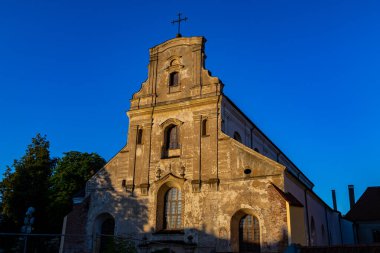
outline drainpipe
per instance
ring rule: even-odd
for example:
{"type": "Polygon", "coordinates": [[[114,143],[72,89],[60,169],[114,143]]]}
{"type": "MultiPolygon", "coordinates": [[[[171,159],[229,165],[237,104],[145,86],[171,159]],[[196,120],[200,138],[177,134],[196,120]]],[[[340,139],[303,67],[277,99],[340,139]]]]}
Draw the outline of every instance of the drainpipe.
{"type": "Polygon", "coordinates": [[[308,209],[307,194],[307,189],[305,188],[304,192],[305,206],[306,212],[307,224],[307,228],[308,242],[308,246],[311,246],[311,238],[309,226],[309,214],[308,209]]]}
{"type": "Polygon", "coordinates": [[[343,245],[343,235],[342,230],[341,217],[342,219],[341,214],[339,214],[339,225],[340,231],[341,245],[343,245]]]}
{"type": "Polygon", "coordinates": [[[330,236],[330,232],[328,219],[327,212],[327,208],[325,205],[325,217],[327,229],[327,233],[328,243],[329,247],[331,245],[330,236]]]}

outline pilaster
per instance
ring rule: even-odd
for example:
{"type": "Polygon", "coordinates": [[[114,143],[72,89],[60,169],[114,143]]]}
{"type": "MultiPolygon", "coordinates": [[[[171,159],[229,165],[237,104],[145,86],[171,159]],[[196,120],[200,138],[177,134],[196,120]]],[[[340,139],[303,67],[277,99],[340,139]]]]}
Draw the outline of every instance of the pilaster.
{"type": "MultiPolygon", "coordinates": [[[[194,131],[193,146],[193,181],[200,186],[201,182],[201,115],[195,115],[193,116],[193,120],[194,128],[193,126],[194,131]]],[[[200,191],[200,187],[198,187],[199,189],[200,191]]]]}
{"type": "Polygon", "coordinates": [[[136,125],[131,125],[129,131],[129,144],[130,150],[129,163],[129,167],[127,173],[126,186],[127,190],[132,191],[134,191],[133,190],[135,186],[135,177],[136,163],[135,165],[136,159],[136,148],[137,136],[138,126],[136,125]]]}
{"type": "Polygon", "coordinates": [[[149,173],[150,169],[151,149],[152,122],[147,122],[142,125],[143,133],[143,144],[142,142],[143,148],[143,155],[141,164],[142,164],[141,168],[139,184],[140,184],[141,192],[142,194],[146,193],[147,195],[147,191],[149,187],[149,173]]]}

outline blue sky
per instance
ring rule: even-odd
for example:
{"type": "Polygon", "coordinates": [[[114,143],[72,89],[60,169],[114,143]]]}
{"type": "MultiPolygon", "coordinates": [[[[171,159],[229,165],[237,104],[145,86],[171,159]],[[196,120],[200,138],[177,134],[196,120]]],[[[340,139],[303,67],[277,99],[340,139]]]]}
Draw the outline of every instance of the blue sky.
{"type": "Polygon", "coordinates": [[[380,128],[380,1],[338,1],[332,0],[310,1],[134,1],[37,0],[31,1],[1,0],[0,8],[0,173],[16,159],[21,157],[35,133],[46,134],[51,143],[52,156],[59,156],[68,151],[97,152],[108,160],[126,143],[128,120],[125,114],[129,107],[129,99],[147,77],[148,49],[175,36],[176,28],[170,22],[180,10],[190,19],[181,27],[183,36],[205,36],[208,41],[206,45],[206,67],[225,84],[225,92],[282,150],[316,185],[314,190],[331,206],[331,189],[337,189],[338,207],[344,214],[348,209],[347,184],[355,184],[357,199],[367,187],[380,184],[379,156],[380,128]]]}

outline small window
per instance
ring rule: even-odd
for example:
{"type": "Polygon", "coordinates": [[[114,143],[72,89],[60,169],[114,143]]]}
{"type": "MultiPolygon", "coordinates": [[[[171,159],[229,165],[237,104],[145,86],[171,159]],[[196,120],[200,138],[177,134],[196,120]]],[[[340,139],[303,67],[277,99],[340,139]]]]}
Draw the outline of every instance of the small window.
{"type": "Polygon", "coordinates": [[[241,137],[239,133],[235,131],[234,134],[233,138],[238,141],[241,142],[242,142],[242,141],[241,137]]]}
{"type": "Polygon", "coordinates": [[[179,73],[177,72],[172,72],[171,74],[170,72],[169,81],[169,86],[177,86],[179,83],[179,73]]]}
{"type": "Polygon", "coordinates": [[[142,144],[143,129],[142,131],[142,129],[138,129],[137,138],[137,144],[142,144]]]}
{"type": "Polygon", "coordinates": [[[248,175],[251,174],[252,170],[248,168],[247,167],[244,171],[244,174],[248,175]]]}
{"type": "Polygon", "coordinates": [[[202,122],[202,136],[207,136],[208,134],[208,130],[207,132],[208,128],[208,120],[206,119],[205,118],[202,122]]]}

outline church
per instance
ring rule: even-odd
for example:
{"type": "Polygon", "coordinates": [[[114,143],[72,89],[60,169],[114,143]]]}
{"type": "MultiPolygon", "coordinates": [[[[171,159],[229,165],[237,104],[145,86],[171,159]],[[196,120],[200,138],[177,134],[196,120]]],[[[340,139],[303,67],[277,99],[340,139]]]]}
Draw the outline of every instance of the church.
{"type": "Polygon", "coordinates": [[[178,36],[151,48],[147,79],[130,100],[128,140],[126,145],[96,174],[87,182],[85,195],[74,199],[75,203],[74,210],[65,219],[63,231],[67,234],[84,234],[83,240],[71,240],[67,238],[61,247],[67,252],[101,252],[104,242],[97,236],[108,235],[133,240],[137,252],[208,252],[282,252],[291,244],[314,246],[321,245],[338,245],[350,242],[350,235],[344,232],[351,226],[341,216],[339,212],[331,208],[313,192],[313,184],[302,172],[223,92],[223,83],[205,68],[205,37],[182,37],[178,36]],[[77,251],[71,250],[73,242],[77,251]]]}

